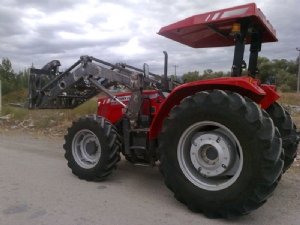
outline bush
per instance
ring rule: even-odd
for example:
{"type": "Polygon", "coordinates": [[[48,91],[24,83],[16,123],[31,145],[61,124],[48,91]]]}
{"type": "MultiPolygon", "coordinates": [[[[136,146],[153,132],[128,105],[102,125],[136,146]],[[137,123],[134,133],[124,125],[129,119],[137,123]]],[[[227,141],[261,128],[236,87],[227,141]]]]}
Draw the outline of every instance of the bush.
{"type": "Polygon", "coordinates": [[[282,92],[284,93],[287,92],[291,92],[291,87],[290,86],[286,84],[282,84],[278,89],[282,92]]]}

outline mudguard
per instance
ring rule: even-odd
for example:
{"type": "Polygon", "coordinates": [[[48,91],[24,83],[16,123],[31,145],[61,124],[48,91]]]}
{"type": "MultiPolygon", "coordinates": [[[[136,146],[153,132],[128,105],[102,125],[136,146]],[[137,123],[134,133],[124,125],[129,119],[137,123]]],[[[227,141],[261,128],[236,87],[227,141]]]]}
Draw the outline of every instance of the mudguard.
{"type": "Polygon", "coordinates": [[[259,104],[265,109],[280,97],[279,95],[272,86],[264,85],[260,85],[259,80],[248,77],[230,77],[226,78],[219,78],[207,80],[198,81],[181,85],[174,89],[168,96],[162,104],[153,121],[150,127],[149,134],[149,140],[156,139],[158,135],[162,128],[162,123],[164,119],[168,116],[171,110],[174,106],[179,104],[183,99],[189,96],[193,95],[198,92],[215,89],[232,91],[249,98],[255,102],[259,104]]]}
{"type": "Polygon", "coordinates": [[[264,98],[259,102],[257,103],[260,104],[262,109],[266,109],[274,102],[281,97],[279,93],[276,92],[276,86],[272,85],[268,85],[263,84],[261,87],[265,92],[266,94],[264,98]]]}

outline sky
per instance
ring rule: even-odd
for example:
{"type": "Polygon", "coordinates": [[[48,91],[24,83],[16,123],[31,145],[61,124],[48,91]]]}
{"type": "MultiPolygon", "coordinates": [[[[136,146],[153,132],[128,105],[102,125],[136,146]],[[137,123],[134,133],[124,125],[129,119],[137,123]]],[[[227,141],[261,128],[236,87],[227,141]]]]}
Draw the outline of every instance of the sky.
{"type": "MultiPolygon", "coordinates": [[[[141,68],[144,62],[148,64],[152,73],[163,74],[164,55],[161,51],[167,51],[169,55],[168,74],[174,74],[176,65],[176,75],[181,75],[190,71],[197,71],[201,73],[207,69],[226,72],[230,70],[233,58],[233,47],[205,48],[195,49],[173,41],[157,34],[160,28],[191,16],[221,9],[254,2],[245,0],[226,1],[220,0],[90,0],[1,0],[0,9],[0,59],[9,58],[15,72],[22,71],[33,63],[36,68],[40,68],[50,61],[56,59],[62,63],[61,70],[66,69],[79,59],[80,55],[90,55],[113,64],[121,62],[141,68]]],[[[272,59],[280,59],[295,60],[300,52],[296,52],[296,47],[300,47],[300,29],[299,16],[300,0],[260,0],[256,3],[276,30],[279,42],[263,44],[260,55],[272,59]]],[[[248,63],[249,46],[246,46],[244,59],[248,63]]]]}

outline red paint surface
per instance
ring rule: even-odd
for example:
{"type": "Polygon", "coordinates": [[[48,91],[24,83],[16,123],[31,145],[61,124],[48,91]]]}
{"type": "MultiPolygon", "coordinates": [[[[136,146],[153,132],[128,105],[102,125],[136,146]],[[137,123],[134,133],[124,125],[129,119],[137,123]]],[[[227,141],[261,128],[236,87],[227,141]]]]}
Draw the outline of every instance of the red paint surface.
{"type": "MultiPolygon", "coordinates": [[[[108,97],[106,97],[98,99],[98,115],[104,117],[109,120],[113,124],[117,122],[124,114],[125,113],[122,105],[117,102],[112,100],[108,97]]],[[[159,109],[164,99],[159,95],[157,90],[144,90],[143,93],[144,100],[141,107],[142,107],[142,114],[144,115],[148,115],[152,117],[154,117],[156,113],[159,109]],[[152,107],[153,112],[151,114],[150,112],[150,108],[148,107],[152,107]]],[[[128,92],[124,93],[116,94],[117,98],[121,100],[123,103],[127,105],[129,101],[131,94],[130,92],[128,92]]]]}
{"type": "MultiPolygon", "coordinates": [[[[162,128],[162,122],[167,117],[174,106],[179,104],[185,98],[193,95],[198,92],[215,89],[232,91],[238,93],[243,96],[251,99],[257,103],[265,110],[269,106],[281,96],[276,91],[274,86],[266,85],[260,85],[259,80],[248,77],[229,77],[227,78],[220,78],[193,82],[182,85],[176,88],[168,95],[166,99],[159,95],[157,90],[149,90],[143,91],[144,99],[141,108],[142,115],[149,115],[152,121],[149,132],[149,139],[156,139],[162,128]],[[150,111],[151,107],[153,111],[150,111]]],[[[113,101],[107,97],[98,99],[99,108],[98,106],[98,115],[106,118],[113,123],[116,123],[124,114],[124,110],[122,105],[115,101],[113,101]]],[[[116,95],[123,103],[128,104],[131,93],[120,93],[116,95]]]]}
{"type": "Polygon", "coordinates": [[[266,93],[265,97],[259,102],[257,103],[260,104],[262,109],[266,109],[267,108],[271,105],[278,99],[281,97],[279,93],[276,92],[276,86],[272,85],[261,85],[261,87],[266,93]]]}
{"type": "MultiPolygon", "coordinates": [[[[235,45],[233,37],[229,35],[231,31],[233,23],[234,23],[241,18],[249,18],[254,27],[263,30],[263,38],[262,42],[277,42],[276,31],[259,8],[258,9],[255,3],[252,3],[244,5],[210,12],[193,16],[161,28],[158,33],[158,34],[188,46],[195,48],[220,47],[225,46],[231,46],[235,45]],[[225,38],[206,26],[210,25],[229,38],[225,38]]],[[[246,44],[250,44],[250,36],[247,36],[246,44]]]]}

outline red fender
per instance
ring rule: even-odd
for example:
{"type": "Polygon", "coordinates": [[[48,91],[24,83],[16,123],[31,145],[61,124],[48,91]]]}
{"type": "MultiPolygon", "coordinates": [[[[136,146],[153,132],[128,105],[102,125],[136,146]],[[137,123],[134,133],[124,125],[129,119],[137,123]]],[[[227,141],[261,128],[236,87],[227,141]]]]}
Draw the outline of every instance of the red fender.
{"type": "Polygon", "coordinates": [[[247,97],[251,99],[259,104],[261,103],[265,106],[270,105],[271,101],[277,100],[274,94],[275,93],[277,94],[273,88],[273,93],[271,93],[272,87],[270,88],[266,84],[260,87],[259,80],[248,77],[229,77],[225,78],[219,78],[207,80],[203,80],[185,84],[177,87],[171,92],[162,104],[154,119],[153,120],[149,130],[149,138],[150,140],[158,138],[158,134],[162,128],[162,123],[164,119],[168,116],[171,110],[174,106],[179,104],[185,97],[191,96],[199,92],[203,91],[216,89],[223,90],[227,90],[238,93],[243,96],[247,97]],[[265,98],[267,92],[269,94],[274,95],[274,96],[269,98],[265,98]]]}
{"type": "Polygon", "coordinates": [[[259,102],[257,103],[260,104],[262,109],[266,109],[278,99],[281,97],[279,93],[276,92],[276,86],[272,85],[268,85],[263,84],[261,87],[265,92],[266,94],[264,98],[259,102]]]}

